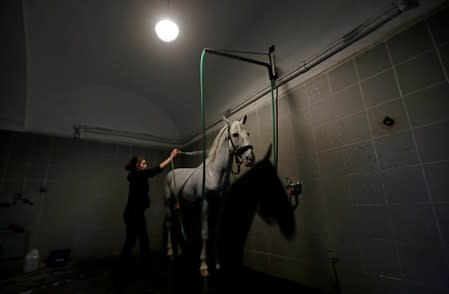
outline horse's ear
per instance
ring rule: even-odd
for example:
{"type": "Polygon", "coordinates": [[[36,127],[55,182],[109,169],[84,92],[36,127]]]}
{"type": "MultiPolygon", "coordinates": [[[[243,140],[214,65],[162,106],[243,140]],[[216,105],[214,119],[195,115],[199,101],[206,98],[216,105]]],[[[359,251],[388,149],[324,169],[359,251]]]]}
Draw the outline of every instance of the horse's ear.
{"type": "Polygon", "coordinates": [[[270,144],[267,151],[265,156],[263,160],[268,161],[270,159],[272,147],[272,144],[270,144]]]}
{"type": "Polygon", "coordinates": [[[231,122],[224,116],[223,115],[223,120],[229,127],[231,124],[231,122]]]}
{"type": "Polygon", "coordinates": [[[241,120],[242,124],[244,125],[246,122],[247,116],[245,113],[245,115],[241,120]]]}

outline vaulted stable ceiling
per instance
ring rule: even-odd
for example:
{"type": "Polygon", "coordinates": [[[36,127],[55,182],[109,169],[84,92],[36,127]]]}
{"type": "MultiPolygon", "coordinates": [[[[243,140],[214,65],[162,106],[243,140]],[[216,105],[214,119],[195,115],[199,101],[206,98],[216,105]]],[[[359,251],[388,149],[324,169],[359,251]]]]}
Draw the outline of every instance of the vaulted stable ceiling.
{"type": "MultiPolygon", "coordinates": [[[[302,61],[331,43],[364,21],[393,5],[391,0],[372,1],[366,0],[316,1],[286,0],[278,1],[256,0],[232,0],[220,1],[194,0],[190,1],[162,0],[91,0],[87,1],[23,0],[20,9],[23,13],[24,48],[24,92],[12,87],[2,103],[18,113],[2,114],[3,127],[45,133],[71,135],[75,124],[94,126],[160,136],[179,142],[184,142],[200,131],[200,56],[203,48],[209,48],[266,52],[271,45],[276,45],[275,55],[280,75],[298,67],[302,61]],[[156,38],[154,24],[164,15],[168,15],[180,26],[180,36],[172,43],[164,43],[156,38]]],[[[265,68],[216,56],[207,56],[205,68],[205,113],[208,121],[219,118],[227,110],[269,85],[268,75],[265,68]]],[[[2,12],[9,17],[13,13],[21,17],[16,8],[15,12],[2,12]]],[[[15,34],[20,33],[20,25],[15,22],[15,34]]],[[[17,48],[21,43],[10,37],[17,48]]],[[[10,67],[17,66],[11,62],[10,67]]]]}

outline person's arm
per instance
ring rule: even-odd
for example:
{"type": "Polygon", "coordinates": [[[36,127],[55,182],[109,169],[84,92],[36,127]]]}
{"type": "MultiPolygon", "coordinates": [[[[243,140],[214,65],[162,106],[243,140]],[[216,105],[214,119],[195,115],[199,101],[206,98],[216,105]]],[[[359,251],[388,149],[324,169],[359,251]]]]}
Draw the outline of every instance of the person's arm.
{"type": "Polygon", "coordinates": [[[165,168],[165,167],[169,165],[173,158],[175,158],[179,153],[180,155],[180,150],[176,148],[174,148],[171,152],[169,157],[165,160],[160,163],[159,166],[161,170],[165,168]]]}

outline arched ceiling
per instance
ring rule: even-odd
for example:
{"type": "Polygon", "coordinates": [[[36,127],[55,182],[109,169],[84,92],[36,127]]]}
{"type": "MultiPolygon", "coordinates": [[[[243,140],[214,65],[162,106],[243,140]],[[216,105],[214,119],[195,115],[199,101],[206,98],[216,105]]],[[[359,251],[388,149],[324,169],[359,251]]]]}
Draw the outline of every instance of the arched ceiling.
{"type": "MultiPolygon", "coordinates": [[[[277,64],[281,74],[298,67],[303,60],[325,47],[367,19],[379,13],[392,4],[391,0],[370,1],[366,0],[316,1],[288,0],[275,1],[259,0],[231,0],[221,1],[199,0],[184,1],[178,0],[92,0],[86,1],[64,0],[22,0],[26,53],[26,105],[24,129],[53,133],[72,132],[73,124],[87,124],[166,137],[182,143],[200,131],[200,89],[199,68],[202,49],[207,47],[211,48],[265,52],[274,44],[277,64]],[[180,30],[179,38],[172,43],[164,43],[156,38],[153,27],[162,16],[167,14],[178,23],[180,30]]],[[[208,120],[217,119],[228,109],[269,85],[266,69],[216,56],[206,57],[206,77],[205,82],[206,100],[205,110],[208,120]]]]}

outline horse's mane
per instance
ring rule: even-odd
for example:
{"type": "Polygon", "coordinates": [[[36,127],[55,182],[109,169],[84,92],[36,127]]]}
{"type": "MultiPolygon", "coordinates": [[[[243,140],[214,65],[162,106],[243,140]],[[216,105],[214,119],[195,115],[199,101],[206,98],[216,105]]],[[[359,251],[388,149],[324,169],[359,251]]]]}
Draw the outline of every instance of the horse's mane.
{"type": "Polygon", "coordinates": [[[221,139],[225,133],[225,131],[227,128],[227,126],[225,126],[221,128],[219,132],[215,138],[213,143],[210,149],[208,157],[209,161],[214,161],[218,148],[220,144],[221,139]]]}

